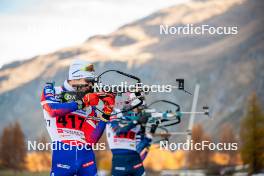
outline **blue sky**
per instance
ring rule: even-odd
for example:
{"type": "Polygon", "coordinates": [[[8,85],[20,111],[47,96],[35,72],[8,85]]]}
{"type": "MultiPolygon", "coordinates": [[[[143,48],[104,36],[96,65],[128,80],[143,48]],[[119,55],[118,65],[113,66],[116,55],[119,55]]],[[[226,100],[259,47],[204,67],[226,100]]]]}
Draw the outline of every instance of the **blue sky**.
{"type": "Polygon", "coordinates": [[[40,2],[42,1],[40,0],[0,0],[0,13],[3,14],[11,14],[18,13],[22,12],[22,11],[27,9],[34,8],[34,4],[35,5],[40,2]]]}
{"type": "Polygon", "coordinates": [[[73,46],[81,43],[87,39],[90,36],[98,34],[106,34],[113,31],[122,25],[143,17],[159,9],[183,2],[188,0],[0,0],[0,46],[1,50],[0,55],[0,67],[4,64],[15,60],[26,59],[36,55],[51,52],[64,47],[73,46]]]}

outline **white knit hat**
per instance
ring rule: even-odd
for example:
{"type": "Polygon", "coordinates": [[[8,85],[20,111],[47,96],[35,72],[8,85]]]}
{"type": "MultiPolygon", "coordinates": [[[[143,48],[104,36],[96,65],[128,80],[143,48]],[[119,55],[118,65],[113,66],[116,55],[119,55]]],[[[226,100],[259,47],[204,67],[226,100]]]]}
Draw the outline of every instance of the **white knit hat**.
{"type": "Polygon", "coordinates": [[[94,70],[94,68],[93,64],[87,61],[81,60],[74,60],[70,66],[69,71],[69,75],[68,80],[72,80],[84,78],[93,79],[97,78],[96,77],[94,70]]]}
{"type": "Polygon", "coordinates": [[[131,100],[130,105],[133,106],[137,105],[140,101],[139,98],[138,100],[135,94],[136,93],[130,93],[129,96],[130,102],[131,100]]]}

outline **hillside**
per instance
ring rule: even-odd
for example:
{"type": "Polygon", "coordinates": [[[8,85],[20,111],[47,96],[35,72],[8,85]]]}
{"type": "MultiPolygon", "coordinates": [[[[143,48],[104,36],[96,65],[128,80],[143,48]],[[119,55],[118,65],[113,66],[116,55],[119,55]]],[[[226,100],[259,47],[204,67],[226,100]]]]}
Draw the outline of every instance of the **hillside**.
{"type": "MultiPolygon", "coordinates": [[[[122,70],[140,76],[144,83],[171,83],[177,78],[185,78],[187,87],[192,91],[196,82],[200,82],[201,86],[200,100],[198,105],[199,109],[205,104],[212,106],[214,110],[214,120],[205,120],[204,124],[208,132],[217,133],[216,128],[224,122],[231,122],[234,126],[238,124],[244,111],[247,97],[252,91],[256,91],[264,105],[264,58],[264,45],[263,10],[264,4],[262,0],[211,0],[204,2],[192,2],[164,9],[132,23],[125,25],[109,35],[92,37],[79,46],[64,48],[55,52],[35,57],[26,61],[12,63],[0,69],[0,110],[1,114],[0,128],[12,121],[17,120],[21,122],[26,133],[30,137],[34,137],[45,131],[39,99],[42,85],[47,81],[56,80],[57,85],[61,84],[67,75],[67,67],[74,58],[86,59],[95,62],[98,72],[111,68],[122,70]],[[197,25],[206,24],[213,26],[238,26],[238,35],[159,35],[159,28],[161,24],[176,26],[188,24],[193,24],[197,25]]],[[[191,97],[180,92],[176,92],[173,96],[166,94],[151,94],[148,100],[166,97],[171,100],[175,100],[182,105],[184,110],[190,110],[191,97]]]]}

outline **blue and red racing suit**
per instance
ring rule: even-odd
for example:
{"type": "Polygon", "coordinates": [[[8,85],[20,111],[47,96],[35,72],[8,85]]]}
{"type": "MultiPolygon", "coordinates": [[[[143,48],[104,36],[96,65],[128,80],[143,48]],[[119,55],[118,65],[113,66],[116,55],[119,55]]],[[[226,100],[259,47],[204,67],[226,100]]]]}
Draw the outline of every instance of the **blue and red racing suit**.
{"type": "Polygon", "coordinates": [[[80,176],[93,176],[97,175],[97,171],[94,154],[92,149],[92,145],[98,142],[106,126],[106,122],[99,120],[87,119],[88,116],[96,116],[95,107],[87,107],[84,109],[78,109],[78,105],[75,101],[62,103],[60,94],[66,91],[74,91],[74,89],[65,81],[62,87],[56,87],[52,84],[48,83],[45,86],[41,98],[41,102],[43,109],[44,115],[47,125],[47,129],[53,143],[57,146],[63,146],[52,151],[52,166],[50,176],[71,176],[75,175],[80,176]]]}
{"type": "Polygon", "coordinates": [[[107,140],[113,155],[112,162],[112,176],[141,176],[145,175],[145,171],[142,163],[145,158],[147,154],[146,147],[150,146],[151,138],[146,136],[145,134],[141,135],[141,128],[138,124],[131,122],[125,125],[120,125],[120,118],[127,118],[120,114],[117,116],[112,116],[106,127],[107,140]]]}

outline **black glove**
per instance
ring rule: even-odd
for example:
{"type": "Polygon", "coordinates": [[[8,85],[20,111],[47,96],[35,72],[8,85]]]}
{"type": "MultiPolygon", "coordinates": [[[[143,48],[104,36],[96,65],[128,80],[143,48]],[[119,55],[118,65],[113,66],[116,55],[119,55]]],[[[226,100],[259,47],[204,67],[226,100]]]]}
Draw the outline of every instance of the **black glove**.
{"type": "Polygon", "coordinates": [[[142,112],[144,113],[140,113],[139,117],[138,121],[137,119],[138,124],[146,124],[148,121],[149,117],[151,117],[151,114],[150,113],[142,112]]]}
{"type": "Polygon", "coordinates": [[[150,129],[150,133],[153,134],[155,133],[158,126],[158,124],[152,124],[150,129]]]}

